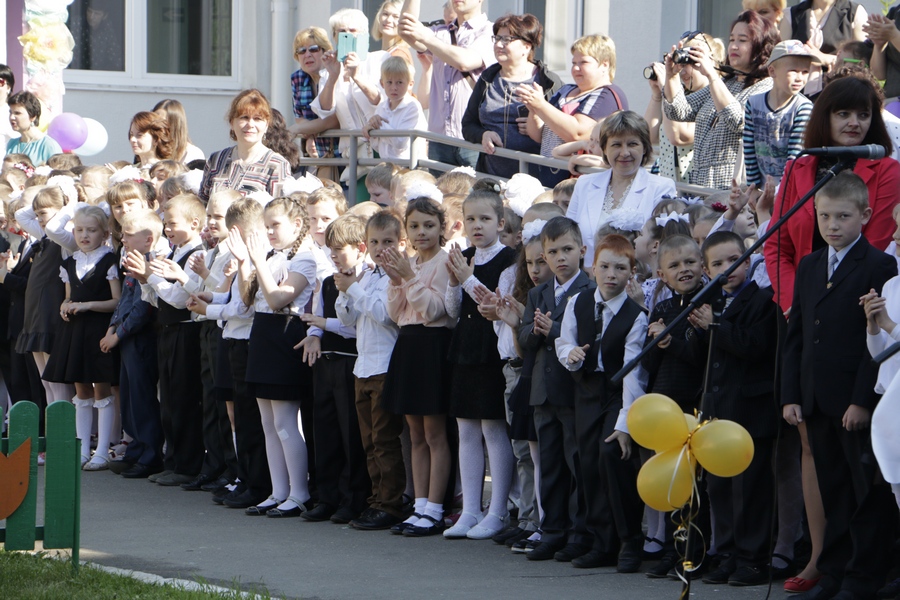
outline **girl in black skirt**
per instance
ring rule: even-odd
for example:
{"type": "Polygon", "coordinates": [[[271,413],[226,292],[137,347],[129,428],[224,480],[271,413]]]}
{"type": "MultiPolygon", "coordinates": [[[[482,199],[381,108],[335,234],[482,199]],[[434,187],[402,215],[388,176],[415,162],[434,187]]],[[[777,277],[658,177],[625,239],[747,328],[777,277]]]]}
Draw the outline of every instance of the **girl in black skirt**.
{"type": "Polygon", "coordinates": [[[511,289],[515,276],[516,252],[499,242],[499,235],[504,229],[503,206],[499,195],[491,191],[478,190],[471,193],[463,203],[464,222],[467,236],[473,246],[465,250],[451,249],[448,263],[450,282],[445,300],[448,314],[460,317],[450,344],[449,357],[452,364],[450,414],[456,418],[459,430],[459,466],[463,495],[463,512],[456,524],[443,532],[446,538],[488,539],[503,529],[508,518],[507,500],[512,482],[514,459],[508,435],[504,403],[505,379],[502,371],[503,363],[497,347],[498,339],[492,323],[480,314],[476,298],[498,288],[511,289]],[[488,516],[482,515],[481,498],[484,470],[484,445],[486,445],[491,466],[492,494],[488,516]]]}
{"type": "Polygon", "coordinates": [[[412,447],[412,468],[415,497],[414,513],[405,521],[393,527],[391,531],[413,537],[428,536],[443,532],[443,501],[449,477],[451,461],[446,428],[446,417],[449,407],[449,365],[447,355],[454,320],[447,315],[444,301],[449,275],[447,267],[448,255],[442,248],[444,241],[445,218],[443,208],[433,199],[421,197],[408,202],[405,222],[408,240],[416,250],[417,257],[411,260],[393,248],[383,252],[384,268],[391,281],[388,291],[388,311],[391,319],[400,326],[399,336],[391,357],[383,392],[384,409],[397,414],[406,415],[412,447]]]}
{"type": "Polygon", "coordinates": [[[243,298],[245,305],[254,307],[255,313],[249,341],[246,381],[255,390],[265,436],[266,449],[272,484],[272,496],[256,506],[258,513],[273,517],[295,517],[304,512],[309,498],[307,448],[298,424],[301,397],[311,394],[311,371],[294,348],[306,335],[306,326],[299,318],[310,299],[316,283],[316,263],[312,254],[300,248],[308,232],[308,219],[304,206],[287,197],[280,197],[268,204],[264,212],[267,242],[262,231],[230,232],[228,240],[229,248],[240,265],[238,273],[244,288],[243,298]],[[251,264],[256,273],[250,274],[251,264]]]}
{"type": "Polygon", "coordinates": [[[76,432],[82,442],[81,455],[83,469],[88,472],[108,469],[108,451],[116,411],[110,383],[118,380],[118,352],[101,352],[100,342],[108,330],[110,315],[115,309],[121,292],[116,253],[105,243],[108,237],[108,218],[102,209],[96,206],[84,206],[75,212],[73,235],[78,248],[71,257],[64,260],[57,274],[65,285],[65,299],[58,310],[65,323],[55,340],[53,349],[43,374],[44,379],[51,382],[75,384],[76,432]],[[92,459],[89,455],[94,407],[98,410],[97,449],[92,459]]]}

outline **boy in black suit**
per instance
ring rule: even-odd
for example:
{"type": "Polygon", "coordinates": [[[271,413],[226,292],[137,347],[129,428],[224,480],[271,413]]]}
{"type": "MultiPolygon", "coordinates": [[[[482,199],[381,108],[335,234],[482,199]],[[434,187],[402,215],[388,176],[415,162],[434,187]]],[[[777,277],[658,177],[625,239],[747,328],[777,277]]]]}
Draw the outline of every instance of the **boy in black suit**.
{"type": "MultiPolygon", "coordinates": [[[[764,584],[769,580],[768,560],[773,502],[774,479],[772,469],[775,437],[779,423],[779,409],[774,398],[774,384],[778,319],[783,318],[774,301],[771,288],[761,289],[747,277],[750,264],[749,258],[730,275],[722,287],[724,301],[711,362],[709,388],[701,403],[702,419],[717,418],[735,421],[747,429],[754,441],[754,457],[747,470],[734,478],[720,478],[707,473],[706,480],[711,509],[714,515],[714,535],[719,556],[724,557],[717,569],[702,577],[705,583],[743,586],[764,584]]],[[[732,231],[721,231],[710,235],[703,244],[702,253],[705,271],[710,278],[715,278],[733,265],[745,250],[742,239],[732,231]]],[[[709,347],[708,329],[712,319],[712,308],[706,303],[689,316],[688,338],[696,354],[707,356],[709,347]]]]}
{"type": "Polygon", "coordinates": [[[643,504],[637,490],[638,453],[634,452],[625,421],[628,409],[636,398],[644,394],[647,381],[646,372],[639,366],[628,374],[622,382],[615,384],[609,380],[627,362],[640,352],[647,334],[648,320],[642,308],[627,295],[626,286],[635,272],[635,253],[631,242],[619,235],[608,235],[597,245],[593,265],[597,286],[593,293],[580,294],[567,304],[556,348],[558,361],[572,373],[576,381],[575,400],[576,433],[587,511],[587,528],[593,539],[593,549],[572,563],[582,568],[616,565],[619,572],[636,572],[641,566],[643,537],[642,528],[643,504]]]}
{"type": "Polygon", "coordinates": [[[818,229],[828,246],[803,258],[798,267],[784,351],[782,388],[783,416],[793,426],[805,418],[827,521],[823,549],[816,566],[824,576],[812,590],[797,596],[798,600],[866,600],[874,598],[888,571],[896,510],[890,488],[880,479],[870,441],[869,422],[879,396],[874,391],[878,370],[868,354],[866,343],[866,317],[859,298],[874,290],[880,293],[883,284],[898,273],[896,259],[872,247],[860,232],[871,216],[866,185],[858,175],[844,171],[821,190],[815,197],[818,229]]]}
{"type": "Polygon", "coordinates": [[[541,542],[525,556],[530,560],[546,560],[553,558],[563,563],[587,554],[591,547],[590,537],[585,528],[585,507],[581,492],[581,475],[575,434],[576,428],[573,398],[574,380],[556,359],[555,346],[568,299],[581,291],[591,291],[595,287],[581,268],[585,249],[578,224],[565,217],[554,217],[543,227],[541,238],[544,259],[554,275],[553,279],[530,290],[518,336],[519,343],[523,351],[537,351],[531,390],[531,403],[535,408],[534,417],[540,455],[540,499],[544,511],[541,542]],[[574,496],[577,506],[575,514],[570,515],[570,500],[574,496]]]}

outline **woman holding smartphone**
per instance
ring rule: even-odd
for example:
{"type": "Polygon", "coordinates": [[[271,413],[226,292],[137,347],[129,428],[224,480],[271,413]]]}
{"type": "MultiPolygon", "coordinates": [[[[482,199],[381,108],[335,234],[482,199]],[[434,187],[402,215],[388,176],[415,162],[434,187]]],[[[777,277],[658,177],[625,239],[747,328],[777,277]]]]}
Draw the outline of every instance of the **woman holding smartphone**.
{"type": "MultiPolygon", "coordinates": [[[[519,172],[519,161],[495,156],[495,149],[499,147],[536,154],[540,153],[540,144],[531,139],[525,131],[525,122],[529,111],[514,92],[521,85],[538,84],[543,89],[545,98],[549,99],[561,85],[560,79],[540,62],[534,60],[534,51],[542,43],[542,24],[532,14],[504,16],[493,23],[493,49],[497,63],[485,69],[476,83],[462,120],[462,133],[467,141],[482,145],[483,151],[479,156],[477,170],[492,175],[508,178],[519,172]]],[[[531,175],[538,175],[535,166],[531,175]]]]}

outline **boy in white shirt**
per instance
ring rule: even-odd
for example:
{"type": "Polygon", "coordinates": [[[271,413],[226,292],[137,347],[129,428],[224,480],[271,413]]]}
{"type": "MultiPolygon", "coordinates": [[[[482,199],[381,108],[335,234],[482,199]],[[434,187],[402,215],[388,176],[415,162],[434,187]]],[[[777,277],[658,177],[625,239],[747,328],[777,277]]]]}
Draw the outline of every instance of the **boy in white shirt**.
{"type": "MultiPolygon", "coordinates": [[[[420,103],[410,95],[413,82],[411,66],[402,57],[391,57],[382,64],[380,82],[385,92],[385,96],[378,105],[374,115],[363,129],[363,134],[382,159],[389,160],[410,159],[410,140],[406,137],[370,137],[371,131],[379,129],[392,130],[427,130],[427,122],[420,103]]],[[[425,140],[419,137],[415,142],[417,155],[424,156],[425,140]]]]}

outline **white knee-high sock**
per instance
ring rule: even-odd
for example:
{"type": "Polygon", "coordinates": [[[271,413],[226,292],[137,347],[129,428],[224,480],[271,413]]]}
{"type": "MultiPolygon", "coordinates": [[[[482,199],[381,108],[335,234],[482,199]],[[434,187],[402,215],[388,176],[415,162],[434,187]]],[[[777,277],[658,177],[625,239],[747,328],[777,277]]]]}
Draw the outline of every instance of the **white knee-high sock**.
{"type": "MultiPolygon", "coordinates": [[[[457,419],[459,432],[459,472],[461,481],[463,497],[463,513],[460,518],[460,523],[465,519],[471,521],[473,516],[476,522],[482,517],[482,486],[484,478],[484,451],[482,441],[481,421],[470,419],[457,419]]],[[[465,523],[471,525],[476,523],[465,523]]]]}
{"type": "Polygon", "coordinates": [[[116,412],[113,395],[103,399],[94,401],[93,405],[98,411],[98,439],[96,453],[102,460],[107,460],[116,412]]]}
{"type": "Polygon", "coordinates": [[[290,492],[289,478],[281,444],[276,431],[272,405],[273,401],[262,399],[257,399],[264,431],[267,459],[272,485],[272,497],[283,501],[289,496],[290,492]]]}
{"type": "Polygon", "coordinates": [[[273,401],[272,405],[275,429],[282,448],[289,481],[289,497],[295,500],[289,504],[284,503],[278,507],[287,510],[310,499],[308,488],[308,458],[307,449],[298,422],[298,418],[300,405],[299,401],[273,401]]]}
{"type": "Polygon", "coordinates": [[[507,500],[512,483],[515,464],[515,459],[508,435],[506,421],[499,420],[481,420],[481,428],[484,436],[491,468],[492,486],[491,502],[488,515],[481,525],[491,529],[499,529],[503,527],[503,520],[508,515],[507,500]]]}
{"type": "Polygon", "coordinates": [[[82,399],[75,396],[71,398],[76,410],[76,435],[81,441],[81,455],[83,460],[88,460],[91,456],[90,450],[91,436],[91,432],[93,420],[93,398],[82,399]]]}

